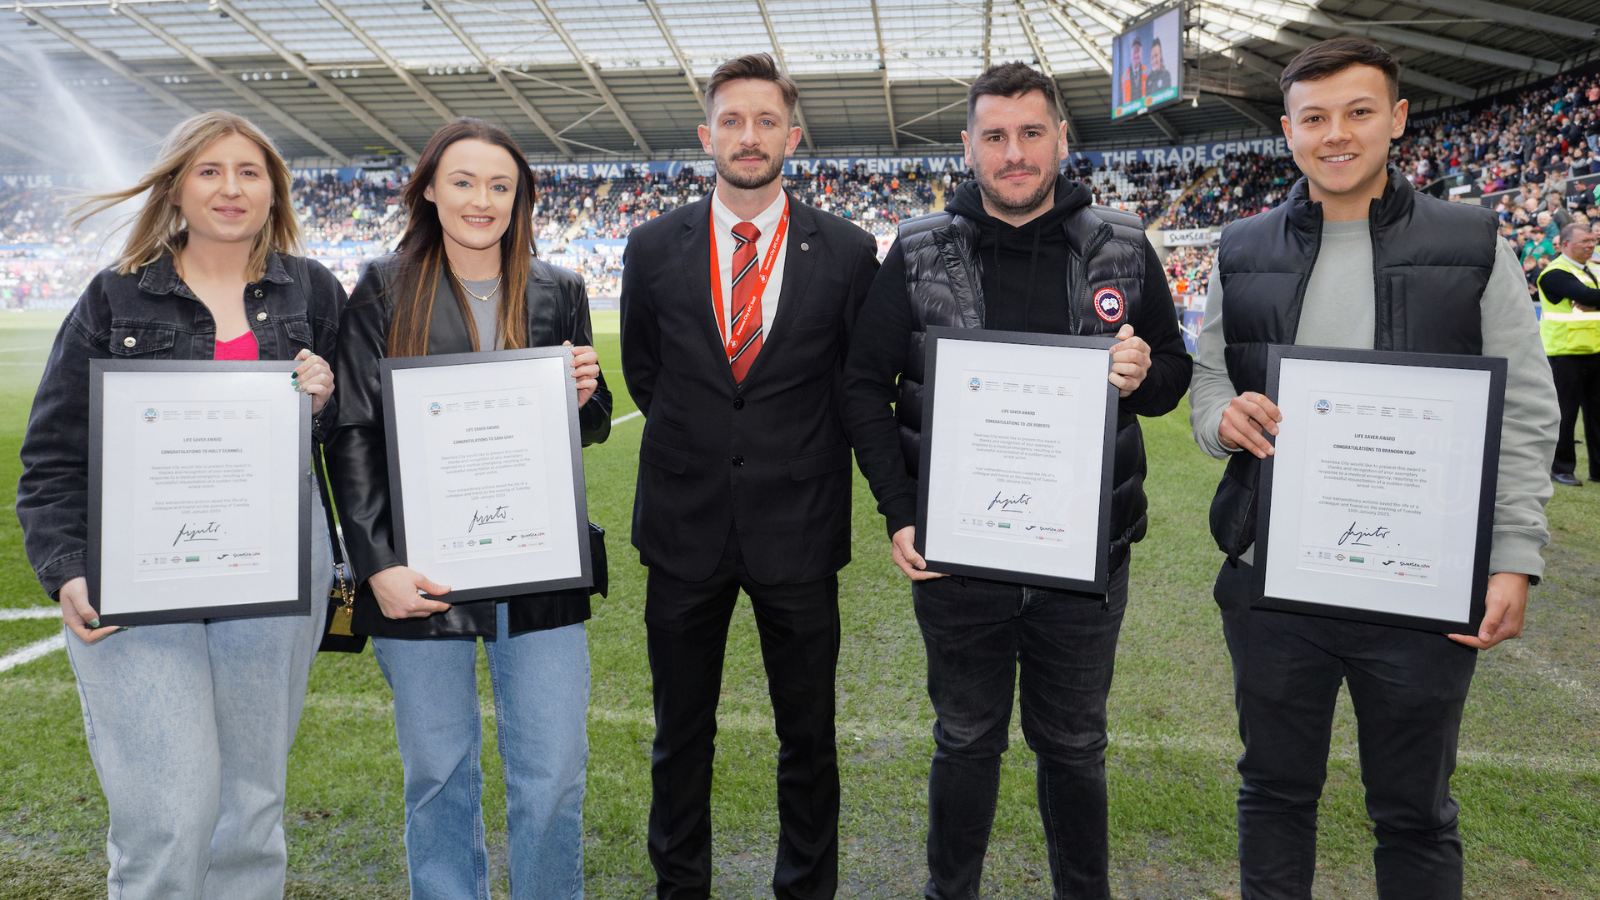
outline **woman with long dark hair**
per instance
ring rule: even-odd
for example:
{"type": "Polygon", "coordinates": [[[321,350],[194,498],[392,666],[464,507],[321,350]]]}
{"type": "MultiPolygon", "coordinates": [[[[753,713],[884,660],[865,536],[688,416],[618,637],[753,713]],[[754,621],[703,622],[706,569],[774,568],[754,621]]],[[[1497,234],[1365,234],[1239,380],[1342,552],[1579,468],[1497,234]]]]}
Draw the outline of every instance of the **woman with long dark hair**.
{"type": "Polygon", "coordinates": [[[273,900],[283,895],[287,857],[282,817],[288,754],[299,720],[333,573],[327,521],[320,507],[313,512],[311,615],[232,617],[121,629],[101,626],[87,593],[91,360],[300,360],[290,387],[312,394],[316,433],[321,434],[333,377],[319,353],[333,355],[344,291],[331,272],[313,260],[295,256],[301,237],[290,201],[291,173],[269,138],[247,119],[216,110],[191,117],[172,128],[151,168],[132,186],[86,199],[77,224],[124,201],[144,198],[117,263],[95,276],[61,326],[41,380],[23,443],[16,509],[24,531],[27,554],[44,589],[59,600],[91,756],[108,806],[108,891],[117,900],[192,900],[215,897],[273,900]]]}
{"type": "Polygon", "coordinates": [[[333,368],[341,377],[341,403],[326,452],[349,555],[361,586],[354,610],[353,630],[372,636],[377,660],[393,691],[397,737],[405,769],[405,833],[412,898],[487,898],[487,856],[482,819],[481,728],[475,662],[479,637],[487,652],[507,794],[510,884],[515,898],[573,898],[582,894],[582,806],[586,775],[589,666],[585,626],[591,612],[586,588],[451,605],[419,594],[444,595],[449,588],[399,563],[393,544],[380,359],[571,344],[583,444],[601,442],[609,435],[611,402],[593,348],[586,289],[580,276],[536,258],[533,237],[534,178],[523,155],[503,129],[478,119],[462,118],[441,128],[429,142],[401,195],[410,219],[395,254],[374,261],[362,274],[343,319],[341,346],[333,368]]]}

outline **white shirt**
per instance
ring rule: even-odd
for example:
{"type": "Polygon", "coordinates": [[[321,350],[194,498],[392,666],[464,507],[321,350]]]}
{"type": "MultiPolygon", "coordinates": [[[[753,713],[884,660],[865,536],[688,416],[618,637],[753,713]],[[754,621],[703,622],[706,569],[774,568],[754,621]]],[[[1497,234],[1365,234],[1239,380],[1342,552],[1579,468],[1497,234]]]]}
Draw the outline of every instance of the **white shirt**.
{"type": "MultiPolygon", "coordinates": [[[[737,244],[732,227],[743,220],[722,202],[719,194],[712,193],[712,216],[715,232],[721,286],[723,327],[721,331],[724,343],[728,342],[733,326],[732,299],[733,257],[737,244]]],[[[771,340],[788,248],[792,235],[786,235],[778,257],[774,262],[766,287],[761,296],[763,342],[771,340]]],[[[784,208],[785,196],[781,191],[776,200],[750,221],[761,232],[756,244],[759,266],[764,263],[784,208]]]]}

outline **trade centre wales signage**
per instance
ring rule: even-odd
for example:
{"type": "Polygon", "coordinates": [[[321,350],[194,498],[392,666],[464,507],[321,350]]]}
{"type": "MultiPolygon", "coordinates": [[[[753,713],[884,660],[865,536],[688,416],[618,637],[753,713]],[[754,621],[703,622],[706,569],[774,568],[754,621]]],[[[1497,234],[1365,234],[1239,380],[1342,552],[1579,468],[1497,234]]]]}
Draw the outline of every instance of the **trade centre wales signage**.
{"type": "MultiPolygon", "coordinates": [[[[1064,162],[1064,166],[1087,162],[1094,167],[1144,162],[1154,166],[1199,164],[1205,166],[1216,165],[1232,154],[1255,153],[1267,156],[1290,156],[1284,137],[1274,137],[1117,150],[1072,151],[1064,162]]],[[[826,165],[849,171],[859,164],[869,173],[892,174],[921,166],[932,172],[965,171],[968,166],[961,155],[931,155],[927,156],[852,156],[791,158],[785,161],[784,174],[792,176],[803,175],[826,165]]],[[[579,178],[622,178],[629,167],[639,174],[675,176],[689,168],[701,175],[710,175],[714,169],[708,159],[683,161],[665,161],[647,160],[534,164],[533,169],[579,178]]]]}

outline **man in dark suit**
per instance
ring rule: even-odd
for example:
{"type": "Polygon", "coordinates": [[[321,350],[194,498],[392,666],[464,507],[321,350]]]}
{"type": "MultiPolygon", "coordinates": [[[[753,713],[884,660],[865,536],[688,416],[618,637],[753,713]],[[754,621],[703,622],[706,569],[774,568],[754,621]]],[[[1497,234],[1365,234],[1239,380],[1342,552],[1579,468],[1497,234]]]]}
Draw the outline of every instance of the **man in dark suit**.
{"type": "Polygon", "coordinates": [[[718,171],[714,195],[645,223],[630,234],[622,282],[622,360],[626,384],[644,416],[632,539],[649,571],[645,612],[656,718],[648,844],[661,899],[708,898],[711,858],[710,794],[718,696],[728,626],[739,589],[751,596],[780,743],[777,778],[780,831],[772,891],[779,899],[832,897],[836,889],[839,789],[834,730],[834,688],[839,636],[837,572],[850,558],[851,456],[835,398],[853,320],[878,268],[875,240],[853,224],[801,204],[782,190],[782,163],[802,137],[793,120],[798,88],[765,53],[729,61],[718,68],[705,89],[708,121],[698,132],[718,171]]]}

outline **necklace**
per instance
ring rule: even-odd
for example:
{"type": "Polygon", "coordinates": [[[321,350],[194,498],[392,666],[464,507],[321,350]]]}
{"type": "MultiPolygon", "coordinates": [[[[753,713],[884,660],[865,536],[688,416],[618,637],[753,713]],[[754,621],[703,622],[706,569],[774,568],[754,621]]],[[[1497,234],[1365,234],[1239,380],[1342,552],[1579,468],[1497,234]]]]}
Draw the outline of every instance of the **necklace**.
{"type": "Polygon", "coordinates": [[[447,258],[447,264],[453,277],[455,278],[462,289],[475,299],[484,302],[490,301],[498,290],[503,273],[497,275],[494,281],[494,285],[486,295],[479,295],[472,291],[454,270],[447,258]]]}

